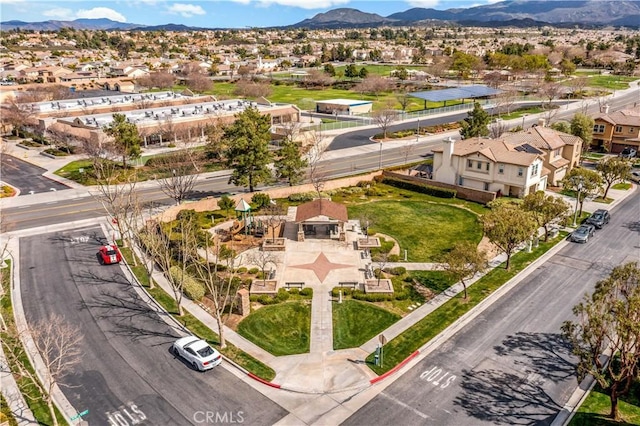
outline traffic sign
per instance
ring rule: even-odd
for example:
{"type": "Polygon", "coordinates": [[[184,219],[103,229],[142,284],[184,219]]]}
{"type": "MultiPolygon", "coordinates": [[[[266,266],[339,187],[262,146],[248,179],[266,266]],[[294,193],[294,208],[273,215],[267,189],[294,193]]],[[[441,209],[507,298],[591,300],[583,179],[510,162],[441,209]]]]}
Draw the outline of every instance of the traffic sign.
{"type": "Polygon", "coordinates": [[[87,409],[70,418],[71,422],[72,421],[76,420],[88,414],[89,412],[89,410],[87,409]]]}

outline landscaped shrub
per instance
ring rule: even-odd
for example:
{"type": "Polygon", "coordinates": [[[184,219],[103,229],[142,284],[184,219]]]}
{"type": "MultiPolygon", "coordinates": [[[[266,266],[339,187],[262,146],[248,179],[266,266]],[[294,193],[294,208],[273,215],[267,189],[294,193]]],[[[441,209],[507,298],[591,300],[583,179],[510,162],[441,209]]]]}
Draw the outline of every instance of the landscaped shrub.
{"type": "Polygon", "coordinates": [[[251,288],[250,287],[253,281],[251,278],[246,278],[242,280],[242,285],[247,288],[251,288]]]}
{"type": "Polygon", "coordinates": [[[357,290],[352,293],[352,297],[357,300],[372,302],[389,301],[394,300],[394,295],[374,293],[372,294],[368,294],[359,290],[357,290]]]}
{"type": "Polygon", "coordinates": [[[383,177],[382,182],[391,186],[416,192],[418,192],[437,197],[442,198],[455,198],[456,194],[455,190],[448,189],[435,187],[423,184],[416,183],[394,178],[387,177],[383,177]]]}
{"type": "Polygon", "coordinates": [[[271,200],[269,195],[265,193],[257,193],[252,196],[251,201],[254,205],[256,209],[258,209],[269,206],[271,200]]]}
{"type": "Polygon", "coordinates": [[[389,268],[385,268],[385,272],[387,272],[393,275],[400,276],[405,274],[406,272],[406,268],[401,266],[397,267],[389,268]]]}
{"type": "Polygon", "coordinates": [[[311,201],[316,197],[317,193],[313,192],[306,192],[304,193],[298,193],[292,194],[288,196],[288,200],[292,202],[304,202],[311,201]]]}
{"type": "Polygon", "coordinates": [[[254,267],[252,269],[251,267],[248,271],[249,274],[256,275],[260,272],[259,269],[260,268],[254,267]]]}
{"type": "Polygon", "coordinates": [[[391,255],[390,254],[388,258],[389,262],[399,262],[400,260],[400,256],[395,254],[391,255]]]}
{"type": "Polygon", "coordinates": [[[313,295],[313,289],[309,287],[308,287],[300,290],[300,295],[303,296],[308,297],[312,297],[313,295]]]}
{"type": "Polygon", "coordinates": [[[299,295],[300,291],[298,288],[290,288],[292,289],[288,289],[290,290],[288,291],[290,295],[299,295]]]}
{"type": "Polygon", "coordinates": [[[179,267],[174,266],[170,268],[170,274],[172,278],[176,282],[182,281],[182,287],[184,295],[190,299],[195,301],[199,301],[204,297],[205,293],[205,289],[203,285],[187,274],[183,274],[179,267]]]}
{"type": "Polygon", "coordinates": [[[353,291],[355,291],[354,289],[345,287],[334,287],[331,292],[332,297],[339,297],[340,291],[342,291],[342,295],[344,296],[348,296],[352,295],[353,291]]]}
{"type": "Polygon", "coordinates": [[[240,274],[245,273],[247,272],[247,268],[243,266],[244,267],[241,267],[237,268],[236,272],[240,274]]]}
{"type": "Polygon", "coordinates": [[[267,295],[259,295],[257,301],[260,303],[264,305],[271,305],[279,303],[279,300],[278,300],[274,297],[267,295]]]}
{"type": "Polygon", "coordinates": [[[278,302],[283,302],[289,299],[290,296],[288,291],[286,289],[282,288],[280,288],[277,293],[276,298],[278,302]]]}

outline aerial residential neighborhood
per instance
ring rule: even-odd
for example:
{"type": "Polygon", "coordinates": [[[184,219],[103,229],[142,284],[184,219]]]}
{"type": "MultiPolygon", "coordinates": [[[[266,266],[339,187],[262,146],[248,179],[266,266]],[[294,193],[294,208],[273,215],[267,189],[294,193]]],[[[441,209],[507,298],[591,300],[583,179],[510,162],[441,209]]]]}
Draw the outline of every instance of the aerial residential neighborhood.
{"type": "Polygon", "coordinates": [[[640,3],[623,0],[551,1],[413,1],[287,0],[177,3],[172,1],[36,3],[16,0],[3,2],[0,36],[0,425],[185,425],[218,424],[285,425],[418,425],[547,424],[567,426],[640,424],[640,224],[640,3]]]}

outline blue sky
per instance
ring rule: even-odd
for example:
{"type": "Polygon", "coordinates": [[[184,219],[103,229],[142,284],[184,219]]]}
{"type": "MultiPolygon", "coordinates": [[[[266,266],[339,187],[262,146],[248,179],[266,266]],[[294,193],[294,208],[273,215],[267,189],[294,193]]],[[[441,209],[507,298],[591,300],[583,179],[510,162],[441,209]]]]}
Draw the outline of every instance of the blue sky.
{"type": "Polygon", "coordinates": [[[364,12],[377,13],[384,16],[414,7],[432,7],[438,9],[446,9],[456,7],[467,7],[496,2],[496,0],[420,0],[386,1],[322,0],[185,0],[181,1],[167,0],[113,0],[109,1],[91,0],[54,1],[50,0],[0,0],[0,21],[19,20],[30,22],[52,20],[71,20],[79,18],[108,18],[117,21],[149,25],[173,23],[214,28],[218,27],[235,28],[277,26],[293,24],[321,12],[340,7],[356,8],[364,12]]]}

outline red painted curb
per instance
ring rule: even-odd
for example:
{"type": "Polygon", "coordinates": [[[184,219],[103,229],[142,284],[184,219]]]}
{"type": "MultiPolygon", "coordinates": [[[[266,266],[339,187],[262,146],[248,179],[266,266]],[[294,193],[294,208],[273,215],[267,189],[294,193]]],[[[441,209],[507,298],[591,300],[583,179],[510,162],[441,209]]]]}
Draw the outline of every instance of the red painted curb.
{"type": "Polygon", "coordinates": [[[374,384],[384,379],[390,375],[396,372],[409,362],[412,359],[419,354],[419,351],[417,350],[396,366],[394,368],[379,376],[370,380],[370,384],[374,384]]]}
{"type": "Polygon", "coordinates": [[[248,376],[266,385],[274,388],[279,389],[281,388],[281,385],[270,382],[263,379],[259,377],[252,373],[248,373],[248,376]]]}

